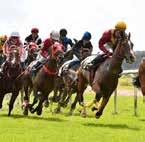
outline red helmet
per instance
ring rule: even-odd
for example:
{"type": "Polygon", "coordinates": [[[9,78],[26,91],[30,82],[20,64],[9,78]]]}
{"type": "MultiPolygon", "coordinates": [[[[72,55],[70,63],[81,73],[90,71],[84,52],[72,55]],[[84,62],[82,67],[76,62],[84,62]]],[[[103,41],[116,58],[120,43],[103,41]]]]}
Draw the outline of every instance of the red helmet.
{"type": "Polygon", "coordinates": [[[33,42],[30,42],[29,44],[29,48],[34,49],[38,48],[37,47],[37,44],[33,42]]]}
{"type": "Polygon", "coordinates": [[[31,31],[31,33],[38,33],[39,31],[39,29],[37,28],[32,28],[31,31]]]}

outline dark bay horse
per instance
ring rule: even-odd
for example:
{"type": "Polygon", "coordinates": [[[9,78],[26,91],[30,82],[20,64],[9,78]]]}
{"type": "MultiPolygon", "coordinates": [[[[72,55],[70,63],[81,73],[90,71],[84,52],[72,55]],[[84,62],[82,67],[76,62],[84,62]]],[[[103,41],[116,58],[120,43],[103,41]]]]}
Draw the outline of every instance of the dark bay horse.
{"type": "Polygon", "coordinates": [[[75,101],[72,105],[71,107],[71,111],[74,109],[77,102],[79,100],[80,105],[84,106],[83,107],[83,112],[85,112],[85,109],[86,107],[84,103],[83,95],[84,91],[89,83],[93,90],[96,94],[95,98],[93,101],[94,103],[99,102],[102,97],[102,99],[101,103],[99,106],[95,114],[96,118],[99,118],[102,114],[105,107],[111,95],[116,88],[117,87],[119,75],[121,68],[122,63],[125,58],[127,63],[133,63],[135,59],[135,55],[133,51],[133,47],[130,40],[130,34],[125,38],[117,41],[115,49],[112,57],[106,59],[98,68],[95,72],[94,78],[92,82],[92,84],[90,80],[90,71],[87,70],[83,68],[84,64],[82,61],[82,63],[78,73],[78,94],[76,97],[75,101]]]}
{"type": "Polygon", "coordinates": [[[135,78],[134,77],[133,83],[137,88],[141,88],[141,90],[143,97],[143,102],[145,102],[145,59],[144,57],[139,65],[138,74],[135,78]]]}
{"type": "Polygon", "coordinates": [[[9,110],[8,114],[10,117],[11,113],[11,112],[13,108],[14,103],[18,95],[20,90],[22,87],[22,82],[21,78],[19,78],[20,73],[21,75],[22,69],[20,62],[20,57],[19,52],[17,48],[13,48],[9,54],[9,55],[3,67],[2,71],[0,75],[0,108],[2,108],[2,105],[5,94],[9,93],[13,93],[12,94],[9,104],[9,110]]]}
{"type": "Polygon", "coordinates": [[[58,66],[63,57],[63,48],[62,44],[58,43],[55,43],[55,44],[51,46],[50,51],[50,56],[46,64],[39,70],[34,78],[32,77],[30,73],[26,70],[22,77],[24,81],[23,83],[24,87],[25,94],[24,101],[27,102],[26,105],[24,112],[25,115],[28,115],[28,108],[30,108],[30,110],[33,114],[36,110],[38,115],[41,115],[42,111],[42,109],[43,105],[42,105],[45,100],[47,100],[49,93],[54,90],[55,82],[55,80],[57,76],[58,70],[58,66]],[[29,88],[33,88],[34,98],[33,103],[30,105],[28,105],[29,99],[29,88]],[[39,103],[37,107],[35,108],[33,108],[34,104],[37,103],[38,99],[39,101],[39,103]]]}
{"type": "MultiPolygon", "coordinates": [[[[77,72],[80,66],[81,61],[90,55],[90,50],[85,48],[81,48],[80,51],[80,61],[69,62],[69,61],[64,63],[62,67],[62,72],[61,77],[64,84],[64,87],[63,92],[60,99],[58,103],[58,107],[55,109],[57,113],[58,111],[59,113],[61,106],[63,107],[66,107],[69,101],[71,102],[71,97],[73,93],[77,93],[77,86],[78,80],[77,82],[78,77],[77,76],[77,72]],[[71,64],[72,64],[69,68],[68,70],[68,66],[71,64]]],[[[74,54],[72,51],[72,58],[74,54]]]]}

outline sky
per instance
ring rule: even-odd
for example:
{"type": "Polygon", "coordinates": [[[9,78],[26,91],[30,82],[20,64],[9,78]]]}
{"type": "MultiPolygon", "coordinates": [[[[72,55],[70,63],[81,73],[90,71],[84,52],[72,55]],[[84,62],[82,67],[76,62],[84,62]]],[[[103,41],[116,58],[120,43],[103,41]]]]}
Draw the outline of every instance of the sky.
{"type": "Polygon", "coordinates": [[[43,40],[47,38],[52,30],[56,30],[58,31],[62,28],[66,28],[68,32],[68,37],[72,38],[80,39],[85,31],[89,31],[92,35],[92,41],[93,47],[95,52],[99,51],[98,46],[98,42],[103,32],[109,29],[113,28],[117,21],[124,20],[127,24],[127,32],[131,32],[131,38],[134,44],[134,51],[141,50],[145,49],[144,45],[145,21],[145,15],[144,17],[145,9],[145,0],[0,0],[0,16],[1,20],[0,25],[0,35],[6,34],[9,36],[12,31],[18,31],[20,34],[23,42],[26,36],[30,34],[31,28],[38,27],[40,31],[39,35],[43,40]]]}

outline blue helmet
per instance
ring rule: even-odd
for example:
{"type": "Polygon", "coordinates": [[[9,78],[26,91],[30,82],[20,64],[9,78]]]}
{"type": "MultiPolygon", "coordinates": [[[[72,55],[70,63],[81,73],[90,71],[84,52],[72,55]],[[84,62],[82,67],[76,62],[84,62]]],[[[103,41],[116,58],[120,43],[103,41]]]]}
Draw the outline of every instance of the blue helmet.
{"type": "Polygon", "coordinates": [[[91,33],[89,32],[85,32],[82,38],[84,40],[90,40],[91,38],[91,33]]]}

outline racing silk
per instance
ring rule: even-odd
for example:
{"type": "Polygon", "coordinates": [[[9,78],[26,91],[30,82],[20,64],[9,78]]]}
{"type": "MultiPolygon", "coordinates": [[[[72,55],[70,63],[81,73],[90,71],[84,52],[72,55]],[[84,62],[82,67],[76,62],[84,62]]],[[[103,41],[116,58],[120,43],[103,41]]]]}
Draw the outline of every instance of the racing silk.
{"type": "Polygon", "coordinates": [[[92,45],[92,44],[89,40],[89,42],[84,44],[83,41],[84,40],[81,40],[77,42],[74,46],[73,51],[74,53],[80,60],[84,58],[85,57],[81,57],[86,53],[84,52],[89,52],[89,55],[87,56],[91,55],[93,46],[92,45]]]}
{"type": "Polygon", "coordinates": [[[40,51],[40,55],[41,55],[45,58],[47,58],[49,55],[49,51],[50,47],[54,44],[53,40],[50,38],[46,39],[42,44],[42,47],[40,51]]]}
{"type": "Polygon", "coordinates": [[[25,38],[25,40],[24,44],[30,44],[28,43],[33,42],[37,44],[38,45],[40,45],[42,42],[41,38],[39,38],[38,34],[37,37],[33,38],[32,35],[32,34],[28,36],[25,38]]]}
{"type": "Polygon", "coordinates": [[[62,40],[61,38],[61,43],[63,44],[64,48],[64,52],[68,51],[67,50],[68,45],[70,45],[72,48],[73,44],[73,43],[71,39],[66,37],[65,36],[62,40]]]}
{"type": "Polygon", "coordinates": [[[115,40],[113,34],[114,34],[114,30],[112,29],[109,30],[104,32],[102,36],[99,41],[99,49],[105,53],[107,54],[111,52],[105,48],[105,44],[109,44],[112,49],[114,44],[115,44],[115,40]]]}
{"type": "Polygon", "coordinates": [[[7,56],[8,56],[11,51],[11,46],[13,46],[13,45],[17,47],[18,48],[20,57],[23,55],[24,50],[22,42],[19,40],[18,40],[17,44],[13,44],[10,38],[4,43],[3,48],[3,54],[7,56]]]}
{"type": "Polygon", "coordinates": [[[0,51],[4,50],[3,49],[3,46],[5,42],[6,41],[4,41],[0,39],[0,51]]]}

